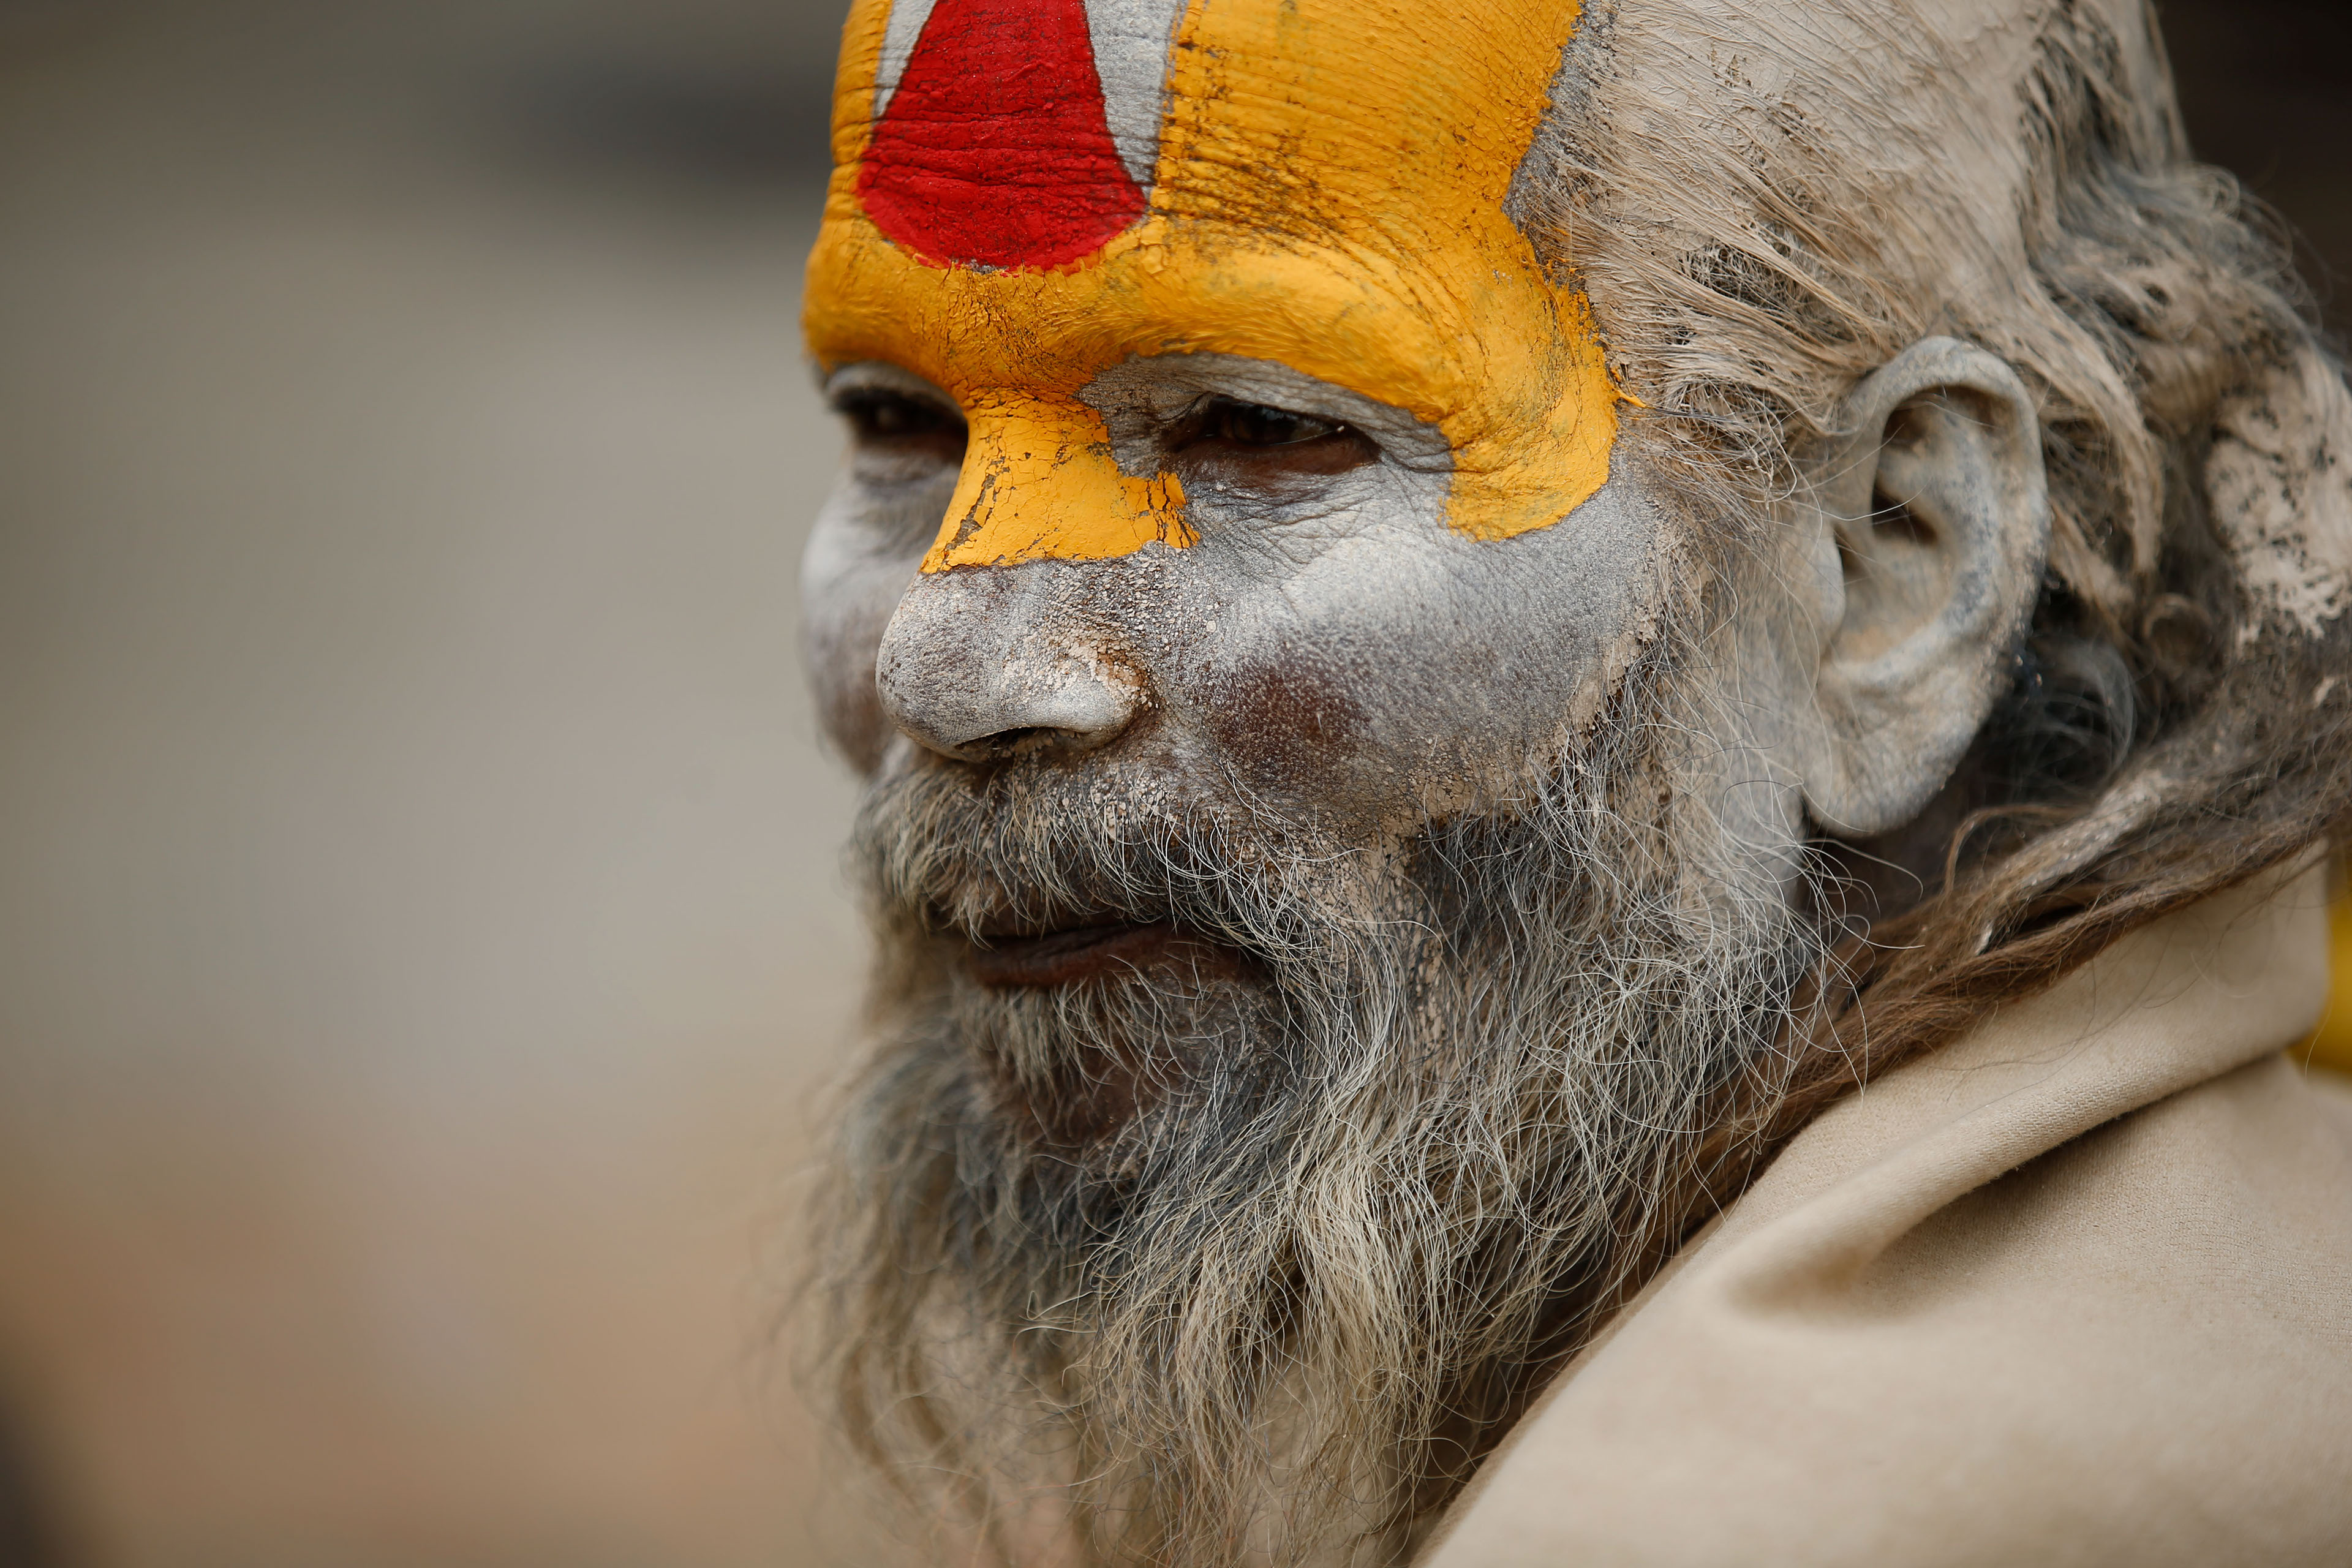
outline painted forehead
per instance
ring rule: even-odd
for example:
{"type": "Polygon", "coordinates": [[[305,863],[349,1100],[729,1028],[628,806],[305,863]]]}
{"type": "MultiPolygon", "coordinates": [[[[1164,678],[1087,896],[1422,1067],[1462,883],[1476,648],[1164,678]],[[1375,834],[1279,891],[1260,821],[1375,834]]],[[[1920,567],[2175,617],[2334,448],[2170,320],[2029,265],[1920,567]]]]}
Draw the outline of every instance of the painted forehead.
{"type": "Polygon", "coordinates": [[[877,62],[870,110],[874,127],[859,164],[858,189],[866,212],[889,237],[932,260],[996,268],[1055,267],[1088,256],[1143,216],[1154,181],[1169,65],[1184,0],[898,0],[889,6],[877,62]]]}
{"type": "Polygon", "coordinates": [[[894,240],[936,263],[996,268],[1059,268],[1091,255],[1154,210],[1198,222],[1304,235],[1341,226],[1359,241],[1384,231],[1423,241],[1435,237],[1409,212],[1412,204],[1477,194],[1498,207],[1542,110],[1545,90],[1577,18],[1576,0],[1490,0],[1474,17],[1379,0],[868,0],[853,19],[837,106],[863,210],[894,240]]]}
{"type": "MultiPolygon", "coordinates": [[[[1478,0],[1470,13],[1402,0],[860,0],[847,27],[835,106],[835,169],[805,314],[813,350],[826,365],[886,359],[929,377],[965,405],[979,461],[997,414],[1057,443],[1099,439],[1081,395],[1096,375],[1126,360],[1193,352],[1271,361],[1408,414],[1444,433],[1454,459],[1447,522],[1471,537],[1499,538],[1556,521],[1605,482],[1617,402],[1581,295],[1553,281],[1505,208],[1578,16],[1574,0],[1478,0]]],[[[1136,534],[1166,542],[1179,536],[1160,521],[1136,534]]]]}

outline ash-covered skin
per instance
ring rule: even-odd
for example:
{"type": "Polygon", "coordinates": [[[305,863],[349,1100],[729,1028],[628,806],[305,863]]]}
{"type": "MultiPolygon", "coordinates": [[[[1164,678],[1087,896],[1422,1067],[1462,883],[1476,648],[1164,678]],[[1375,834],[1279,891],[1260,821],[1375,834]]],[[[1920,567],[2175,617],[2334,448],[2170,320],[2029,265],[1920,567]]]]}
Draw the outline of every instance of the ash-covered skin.
{"type": "MultiPolygon", "coordinates": [[[[919,765],[916,750],[972,763],[1009,751],[1050,751],[1080,765],[1226,806],[1253,804],[1354,834],[1398,831],[1562,754],[1637,648],[1657,605],[1668,522],[1623,473],[1559,524],[1505,541],[1472,541],[1444,525],[1451,457],[1441,436],[1411,416],[1269,362],[1204,353],[1131,360],[1097,377],[1085,397],[1103,416],[1123,471],[1179,473],[1199,542],[1181,551],[1154,544],[1122,558],[916,573],[955,479],[949,450],[863,442],[821,518],[803,573],[813,665],[830,734],[867,772],[919,765]],[[1216,399],[1314,417],[1360,437],[1360,459],[1337,472],[1288,472],[1265,453],[1203,453],[1190,433],[1202,405],[1216,399]]],[[[837,403],[877,385],[948,412],[947,400],[901,370],[870,363],[844,368],[829,383],[837,403]]]]}
{"type": "Polygon", "coordinates": [[[1087,0],[1108,132],[1140,184],[1139,105],[1164,111],[1149,213],[1083,266],[955,266],[880,232],[859,206],[860,157],[923,16],[1021,10],[857,0],[836,112],[837,177],[810,281],[809,343],[858,440],[805,562],[811,661],[830,732],[870,781],[856,844],[881,939],[872,1052],[842,1123],[824,1268],[835,1388],[852,1440],[998,1537],[1001,1561],[1392,1562],[1583,1334],[1737,1178],[1829,1098],[2251,862],[2245,805],[2292,774],[2305,801],[2260,853],[2296,850],[2344,809],[2268,695],[2342,708],[2340,675],[2277,637],[2335,626],[2347,603],[2346,394],[2334,370],[2215,400],[2256,366],[2196,346],[2201,320],[2286,321],[2255,268],[2217,292],[2233,218],[2182,169],[2162,66],[2141,0],[1811,0],[1798,8],[1594,3],[1560,54],[1572,6],[1500,0],[1475,18],[1338,0],[1087,0]],[[2129,763],[2132,636],[2232,617],[2241,585],[2262,626],[2208,650],[2238,691],[2129,763]],[[1899,947],[1855,948],[1838,868],[1883,863],[1891,910],[1958,869],[1899,947]],[[2073,808],[2078,789],[2099,798],[2015,855],[1961,864],[1953,834],[1986,801],[2073,808]],[[2169,577],[2170,523],[2218,508],[2210,584],[2169,577]],[[1030,1550],[1017,1520],[1033,1504],[1094,1549],[1030,1550]],[[2098,722],[2033,696],[2065,654],[2098,722]],[[2096,766],[2028,767],[2059,719],[2096,766]]]}

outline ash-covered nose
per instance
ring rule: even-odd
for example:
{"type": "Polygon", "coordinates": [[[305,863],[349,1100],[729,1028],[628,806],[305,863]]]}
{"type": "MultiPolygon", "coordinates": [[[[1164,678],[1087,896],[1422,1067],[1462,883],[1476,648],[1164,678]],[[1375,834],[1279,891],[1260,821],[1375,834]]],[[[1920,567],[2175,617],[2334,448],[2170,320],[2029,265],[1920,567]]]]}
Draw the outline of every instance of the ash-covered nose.
{"type": "Polygon", "coordinates": [[[1149,700],[1143,680],[1096,629],[1064,614],[1029,566],[959,571],[919,577],[902,600],[884,634],[877,665],[877,683],[884,711],[901,732],[936,752],[967,762],[987,761],[1036,750],[1087,751],[1107,743],[1127,730],[1149,700]]]}

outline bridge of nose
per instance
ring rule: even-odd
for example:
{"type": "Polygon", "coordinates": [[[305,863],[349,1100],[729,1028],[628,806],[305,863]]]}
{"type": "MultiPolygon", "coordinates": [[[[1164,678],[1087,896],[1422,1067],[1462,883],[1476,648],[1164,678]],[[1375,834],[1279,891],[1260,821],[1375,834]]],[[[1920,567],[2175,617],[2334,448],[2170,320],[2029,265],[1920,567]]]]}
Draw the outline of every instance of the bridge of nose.
{"type": "Polygon", "coordinates": [[[1138,477],[1120,471],[1101,415],[1075,397],[1034,396],[992,402],[971,409],[965,462],[940,533],[922,563],[923,574],[937,574],[959,567],[999,566],[1047,559],[1094,561],[1127,555],[1153,542],[1181,549],[1195,540],[1184,520],[1182,486],[1172,473],[1138,477]]]}

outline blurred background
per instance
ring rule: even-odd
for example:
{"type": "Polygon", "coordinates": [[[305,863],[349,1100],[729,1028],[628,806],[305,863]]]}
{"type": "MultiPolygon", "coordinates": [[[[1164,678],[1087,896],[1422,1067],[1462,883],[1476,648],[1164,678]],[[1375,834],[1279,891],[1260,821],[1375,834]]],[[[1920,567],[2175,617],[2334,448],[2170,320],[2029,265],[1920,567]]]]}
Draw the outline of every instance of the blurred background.
{"type": "MultiPolygon", "coordinates": [[[[881,1562],[773,1363],[769,1324],[819,1094],[849,1045],[863,945],[836,868],[852,792],[818,747],[795,666],[794,560],[837,453],[798,351],[796,295],[818,207],[838,0],[0,0],[0,1568],[722,1568],[881,1562]]],[[[2300,226],[2315,277],[2352,270],[2352,19],[2332,0],[2167,5],[2194,133],[2300,226]]]]}

